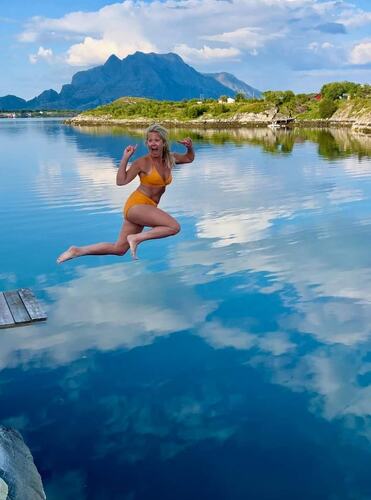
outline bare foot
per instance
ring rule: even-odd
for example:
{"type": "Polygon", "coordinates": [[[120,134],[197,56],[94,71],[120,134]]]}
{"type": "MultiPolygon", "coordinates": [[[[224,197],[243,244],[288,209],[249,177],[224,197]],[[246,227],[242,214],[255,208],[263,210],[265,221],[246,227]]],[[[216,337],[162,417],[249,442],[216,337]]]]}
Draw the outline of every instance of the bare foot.
{"type": "Polygon", "coordinates": [[[59,264],[79,256],[78,247],[72,246],[71,246],[57,258],[57,263],[59,264]]]}
{"type": "Polygon", "coordinates": [[[137,260],[138,258],[136,253],[136,249],[138,244],[138,240],[137,235],[133,234],[127,236],[127,240],[129,244],[131,253],[133,259],[137,260]]]}

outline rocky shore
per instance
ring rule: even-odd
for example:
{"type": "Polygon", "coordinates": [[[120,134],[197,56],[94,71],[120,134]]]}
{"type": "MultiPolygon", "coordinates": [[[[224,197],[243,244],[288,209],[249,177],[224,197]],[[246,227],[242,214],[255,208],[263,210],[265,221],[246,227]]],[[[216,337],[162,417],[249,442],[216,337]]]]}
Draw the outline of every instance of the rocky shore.
{"type": "Polygon", "coordinates": [[[336,127],[336,124],[340,124],[347,123],[354,130],[361,132],[367,133],[371,133],[371,114],[370,109],[366,109],[362,107],[359,109],[353,105],[352,101],[348,101],[346,105],[340,108],[334,113],[330,119],[330,120],[336,127]]]}
{"type": "Polygon", "coordinates": [[[19,432],[14,429],[0,426],[0,500],[45,500],[46,496],[43,487],[40,475],[36,467],[31,453],[19,432]]]}
{"type": "MultiPolygon", "coordinates": [[[[202,118],[184,121],[176,120],[168,120],[164,119],[158,120],[165,126],[169,128],[219,128],[224,129],[228,128],[251,127],[266,127],[272,120],[272,114],[261,113],[263,114],[237,114],[227,120],[219,119],[208,119],[202,118]]],[[[71,125],[95,126],[104,125],[119,125],[129,127],[147,127],[156,120],[153,118],[148,118],[118,119],[108,115],[96,116],[85,114],[80,114],[64,122],[71,125]]]]}
{"type": "MultiPolygon", "coordinates": [[[[277,117],[277,109],[272,109],[262,113],[238,113],[227,119],[211,118],[205,118],[201,117],[196,119],[186,121],[172,120],[160,120],[163,125],[170,128],[182,128],[223,129],[247,127],[266,127],[274,121],[277,117]]],[[[371,133],[371,113],[367,111],[361,110],[356,114],[352,108],[347,108],[336,111],[332,117],[327,119],[303,119],[296,117],[291,126],[297,127],[316,128],[327,128],[331,127],[336,128],[351,128],[357,132],[371,133]]],[[[122,119],[114,118],[109,115],[96,116],[83,113],[65,121],[65,123],[76,126],[81,126],[118,125],[126,127],[135,127],[139,128],[148,126],[155,120],[152,118],[145,118],[122,119]]]]}

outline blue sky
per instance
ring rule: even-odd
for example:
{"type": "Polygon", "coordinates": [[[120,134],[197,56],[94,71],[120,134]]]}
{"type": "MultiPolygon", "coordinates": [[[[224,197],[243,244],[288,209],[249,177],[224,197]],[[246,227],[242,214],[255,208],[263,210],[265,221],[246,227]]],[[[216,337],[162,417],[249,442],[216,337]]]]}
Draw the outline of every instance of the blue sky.
{"type": "Polygon", "coordinates": [[[371,1],[357,0],[349,2],[333,0],[166,0],[148,1],[127,0],[113,4],[103,0],[66,0],[53,2],[49,0],[12,0],[1,5],[0,54],[0,96],[12,94],[29,99],[50,88],[60,91],[62,84],[70,82],[72,75],[78,71],[102,64],[113,53],[122,58],[136,51],[165,53],[176,52],[190,65],[203,72],[227,71],[260,90],[274,89],[291,89],[297,92],[317,91],[325,82],[344,80],[371,83],[371,1]]]}

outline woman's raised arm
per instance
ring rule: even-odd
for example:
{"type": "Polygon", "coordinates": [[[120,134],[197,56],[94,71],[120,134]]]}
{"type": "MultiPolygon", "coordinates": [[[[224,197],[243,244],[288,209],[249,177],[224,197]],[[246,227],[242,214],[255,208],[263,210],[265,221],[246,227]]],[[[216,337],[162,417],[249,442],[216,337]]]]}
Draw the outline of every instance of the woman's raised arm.
{"type": "Polygon", "coordinates": [[[184,145],[187,149],[186,153],[182,154],[177,153],[173,153],[173,156],[176,164],[189,163],[193,161],[195,156],[195,154],[193,148],[192,141],[189,137],[185,139],[177,142],[184,145]]]}
{"type": "Polygon", "coordinates": [[[120,186],[125,185],[129,183],[139,174],[140,170],[140,162],[137,160],[133,162],[127,171],[127,167],[129,160],[135,152],[137,148],[137,145],[130,145],[125,148],[119,167],[116,177],[116,184],[120,186]]]}

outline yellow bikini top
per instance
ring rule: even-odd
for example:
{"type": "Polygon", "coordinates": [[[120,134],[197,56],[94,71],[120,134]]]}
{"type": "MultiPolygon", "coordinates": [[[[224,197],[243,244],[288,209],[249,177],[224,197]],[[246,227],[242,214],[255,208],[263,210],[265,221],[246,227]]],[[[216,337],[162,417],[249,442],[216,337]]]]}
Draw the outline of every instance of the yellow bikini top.
{"type": "Polygon", "coordinates": [[[149,174],[145,174],[140,177],[141,183],[148,186],[155,186],[160,187],[166,186],[172,182],[172,174],[170,173],[169,177],[165,180],[160,174],[154,164],[152,162],[151,172],[150,170],[149,174]]]}

